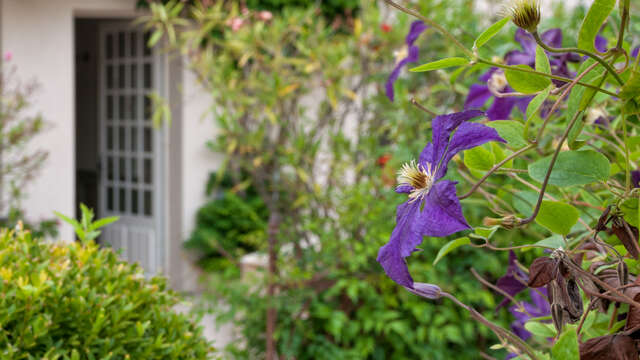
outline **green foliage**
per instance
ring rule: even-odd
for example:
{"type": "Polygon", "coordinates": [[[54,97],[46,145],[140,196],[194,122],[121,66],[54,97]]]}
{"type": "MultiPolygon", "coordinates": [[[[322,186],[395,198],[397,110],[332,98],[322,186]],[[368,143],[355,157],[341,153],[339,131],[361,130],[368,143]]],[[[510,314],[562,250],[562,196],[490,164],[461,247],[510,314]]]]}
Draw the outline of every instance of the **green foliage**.
{"type": "MultiPolygon", "coordinates": [[[[244,2],[249,9],[259,11],[267,10],[279,14],[291,9],[306,9],[310,4],[309,0],[248,0],[244,2]]],[[[323,14],[329,19],[334,19],[346,16],[354,15],[360,10],[360,0],[326,0],[317,2],[323,14]]],[[[156,0],[137,0],[138,7],[147,8],[150,1],[156,2],[156,0]]],[[[193,5],[199,3],[209,4],[212,2],[205,0],[189,0],[184,2],[193,5]]],[[[160,2],[164,4],[171,2],[171,0],[161,0],[160,2]]]]}
{"type": "Polygon", "coordinates": [[[108,217],[93,221],[94,215],[93,210],[88,208],[87,206],[81,203],[80,205],[81,211],[81,220],[79,221],[68,217],[54,210],[54,214],[62,220],[72,226],[79,240],[83,243],[90,241],[94,241],[101,233],[99,229],[112,223],[120,218],[116,216],[108,217]]]}
{"type": "MultiPolygon", "coordinates": [[[[245,254],[258,250],[264,247],[267,213],[264,203],[251,187],[245,190],[242,195],[223,187],[221,192],[215,191],[215,197],[198,210],[195,227],[190,237],[184,245],[187,249],[194,250],[199,257],[199,263],[205,270],[216,271],[223,270],[245,254]]],[[[208,195],[212,195],[213,188],[209,188],[208,195]]],[[[216,175],[212,174],[211,178],[214,182],[216,175]]]]}
{"type": "Polygon", "coordinates": [[[33,238],[30,233],[20,230],[14,231],[2,230],[0,237],[0,291],[3,295],[0,301],[0,318],[3,322],[0,337],[0,356],[5,359],[207,359],[211,353],[210,347],[202,336],[201,328],[197,327],[192,319],[171,310],[179,301],[175,294],[167,290],[165,279],[157,277],[147,280],[139,267],[118,260],[117,255],[109,249],[99,249],[94,242],[52,243],[33,238]]]}
{"type": "Polygon", "coordinates": [[[606,20],[614,9],[617,0],[595,0],[591,6],[580,28],[578,39],[578,46],[583,49],[594,52],[596,51],[595,46],[595,39],[602,25],[606,20]]]}
{"type": "MultiPolygon", "coordinates": [[[[603,155],[594,151],[588,150],[586,151],[566,151],[559,154],[549,179],[550,184],[563,187],[588,184],[599,181],[605,181],[609,178],[610,172],[610,164],[608,159],[603,155]]],[[[551,161],[551,157],[547,157],[537,161],[529,166],[529,175],[534,179],[540,182],[543,182],[551,161]]]]}
{"type": "Polygon", "coordinates": [[[555,233],[564,235],[568,235],[572,228],[578,221],[580,213],[576,208],[566,203],[543,200],[541,206],[540,210],[536,218],[536,222],[555,233]]]}
{"type": "Polygon", "coordinates": [[[464,58],[456,57],[447,58],[427,63],[410,69],[411,72],[424,72],[437,70],[452,67],[457,67],[469,64],[469,60],[464,58]]]}
{"type": "Polygon", "coordinates": [[[505,17],[492,25],[480,34],[475,41],[473,46],[474,50],[481,47],[490,40],[508,23],[510,19],[509,17],[505,17]]]}
{"type": "Polygon", "coordinates": [[[514,67],[523,69],[529,72],[508,69],[505,71],[505,75],[510,86],[515,90],[522,93],[529,94],[536,93],[545,89],[552,83],[548,78],[540,75],[532,74],[534,70],[527,65],[515,65],[514,67]]]}

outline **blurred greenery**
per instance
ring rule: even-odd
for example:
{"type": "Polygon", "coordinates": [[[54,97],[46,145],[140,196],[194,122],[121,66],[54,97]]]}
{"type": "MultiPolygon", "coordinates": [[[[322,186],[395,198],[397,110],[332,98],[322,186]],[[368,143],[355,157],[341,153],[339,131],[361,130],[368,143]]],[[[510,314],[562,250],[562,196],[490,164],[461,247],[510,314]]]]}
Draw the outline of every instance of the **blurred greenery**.
{"type": "MultiPolygon", "coordinates": [[[[394,192],[395,169],[419,154],[429,137],[432,115],[460,111],[469,87],[488,66],[470,66],[458,71],[440,71],[402,77],[395,83],[396,103],[391,103],[384,94],[384,84],[395,63],[394,52],[401,51],[411,18],[372,1],[364,1],[348,32],[331,29],[316,9],[285,8],[270,21],[249,21],[236,30],[227,25],[240,11],[234,6],[191,7],[172,17],[163,18],[157,6],[145,21],[159,36],[179,33],[185,16],[196,25],[181,36],[173,36],[172,49],[190,55],[192,68],[211,95],[213,111],[221,131],[209,144],[212,150],[227,155],[222,171],[239,176],[233,186],[249,181],[268,210],[257,224],[268,236],[253,244],[260,254],[275,259],[271,273],[266,266],[244,272],[237,266],[224,266],[211,273],[211,297],[207,307],[223,322],[233,322],[240,336],[225,349],[230,357],[251,359],[265,357],[267,309],[278,312],[274,337],[278,353],[288,359],[475,359],[498,340],[489,330],[472,321],[467,313],[446,300],[428,302],[409,293],[388,279],[375,259],[380,246],[387,242],[394,226],[395,207],[407,198],[394,192]],[[410,101],[412,97],[427,110],[422,111],[410,101]],[[269,296],[270,286],[276,286],[275,295],[269,296]]],[[[435,265],[431,265],[439,249],[451,239],[425,239],[418,252],[407,259],[415,281],[435,283],[506,328],[511,318],[505,309],[493,312],[500,298],[469,275],[472,267],[493,283],[506,269],[507,253],[461,246],[435,265]]],[[[477,35],[500,15],[475,14],[473,0],[419,0],[413,5],[446,28],[469,47],[477,35]]],[[[221,198],[204,206],[198,228],[204,231],[255,218],[249,211],[240,207],[235,193],[224,192],[221,198]]],[[[419,40],[421,63],[461,54],[431,28],[419,40]]],[[[517,181],[503,176],[492,182],[500,198],[520,212],[531,211],[531,196],[515,187],[517,181]]],[[[519,231],[498,230],[491,241],[499,246],[529,243],[546,238],[550,232],[534,224],[519,231]]],[[[471,225],[480,225],[486,215],[500,216],[500,207],[477,196],[463,200],[465,215],[471,225]]],[[[500,56],[520,46],[513,42],[515,27],[500,33],[481,50],[484,57],[500,56]]],[[[569,15],[560,4],[541,26],[545,29],[559,25],[578,24],[585,9],[569,15]]],[[[447,177],[461,183],[459,191],[466,191],[470,179],[461,174],[483,175],[466,167],[460,155],[454,160],[461,171],[450,171],[447,177]]],[[[525,264],[542,251],[534,249],[520,256],[525,264]]],[[[214,235],[233,245],[236,235],[214,235]]],[[[564,43],[574,40],[576,32],[566,31],[564,43]]],[[[513,168],[526,168],[526,160],[515,160],[513,168]]],[[[247,251],[232,252],[235,263],[247,251]]],[[[504,356],[504,349],[491,352],[492,357],[504,356]]],[[[497,155],[503,150],[490,147],[486,150],[497,155]]],[[[171,13],[171,2],[163,13],[171,13]]],[[[552,188],[553,195],[564,195],[552,188]]]]}

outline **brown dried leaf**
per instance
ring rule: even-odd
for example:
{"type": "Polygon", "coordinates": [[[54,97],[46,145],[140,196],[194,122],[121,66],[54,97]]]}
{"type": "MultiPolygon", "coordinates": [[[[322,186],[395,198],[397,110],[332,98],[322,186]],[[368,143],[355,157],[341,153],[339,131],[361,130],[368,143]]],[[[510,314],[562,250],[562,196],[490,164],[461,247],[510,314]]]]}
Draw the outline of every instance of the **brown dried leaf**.
{"type": "MultiPolygon", "coordinates": [[[[630,305],[629,310],[627,316],[627,321],[625,325],[625,330],[633,329],[640,326],[640,309],[634,306],[630,305]]],[[[624,294],[636,301],[640,301],[640,286],[632,286],[624,289],[624,294]]]]}
{"type": "Polygon", "coordinates": [[[617,334],[603,336],[594,338],[580,344],[580,360],[638,360],[638,353],[636,349],[635,340],[628,336],[617,334]]]}
{"type": "Polygon", "coordinates": [[[636,259],[640,256],[638,243],[638,229],[628,224],[625,220],[620,218],[616,218],[612,223],[611,232],[616,235],[631,256],[636,259]]]}
{"type": "Polygon", "coordinates": [[[529,269],[529,281],[527,285],[532,288],[536,288],[541,287],[546,285],[554,278],[554,274],[557,268],[557,260],[547,257],[539,257],[533,261],[529,269]]]}

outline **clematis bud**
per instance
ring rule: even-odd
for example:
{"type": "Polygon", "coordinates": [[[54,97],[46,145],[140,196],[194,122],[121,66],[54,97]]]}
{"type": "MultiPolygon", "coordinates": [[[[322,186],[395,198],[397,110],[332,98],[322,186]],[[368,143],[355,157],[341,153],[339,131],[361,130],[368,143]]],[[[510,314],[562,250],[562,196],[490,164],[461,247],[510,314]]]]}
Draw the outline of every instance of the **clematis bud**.
{"type": "Polygon", "coordinates": [[[437,285],[425,283],[413,283],[413,289],[406,287],[407,290],[419,296],[430,299],[435,300],[441,298],[441,289],[437,285]]]}
{"type": "Polygon", "coordinates": [[[507,6],[506,12],[514,24],[523,29],[531,33],[536,31],[541,18],[541,10],[539,0],[513,0],[511,4],[507,6]]]}
{"type": "Polygon", "coordinates": [[[499,219],[487,217],[486,216],[483,220],[483,225],[489,227],[497,225],[499,225],[504,228],[508,230],[510,230],[514,228],[518,223],[518,218],[512,215],[509,215],[502,218],[497,218],[499,219]]]}

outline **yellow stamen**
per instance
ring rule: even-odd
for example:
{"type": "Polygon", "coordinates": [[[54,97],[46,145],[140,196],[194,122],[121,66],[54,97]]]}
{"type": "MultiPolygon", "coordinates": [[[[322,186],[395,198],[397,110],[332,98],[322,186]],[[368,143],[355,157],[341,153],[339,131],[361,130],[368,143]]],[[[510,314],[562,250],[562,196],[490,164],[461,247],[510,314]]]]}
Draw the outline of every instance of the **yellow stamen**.
{"type": "Polygon", "coordinates": [[[420,164],[417,164],[414,160],[409,163],[405,163],[398,172],[398,177],[397,179],[399,186],[411,186],[413,189],[409,195],[409,198],[413,201],[420,199],[428,193],[433,183],[433,175],[430,168],[430,164],[427,163],[425,167],[420,164]]]}

